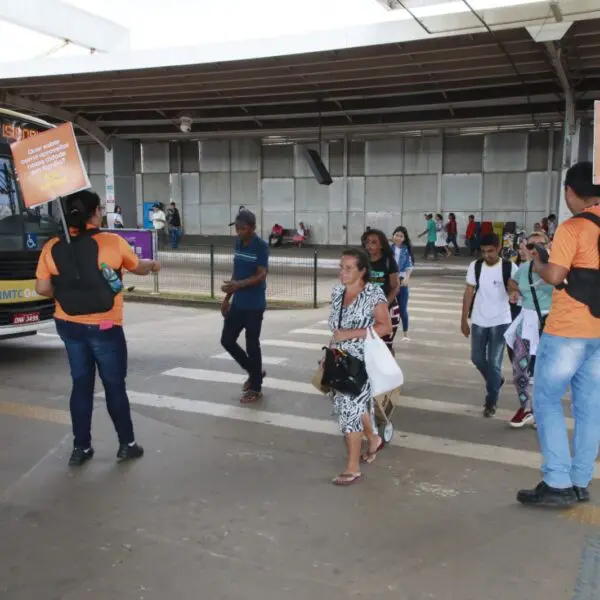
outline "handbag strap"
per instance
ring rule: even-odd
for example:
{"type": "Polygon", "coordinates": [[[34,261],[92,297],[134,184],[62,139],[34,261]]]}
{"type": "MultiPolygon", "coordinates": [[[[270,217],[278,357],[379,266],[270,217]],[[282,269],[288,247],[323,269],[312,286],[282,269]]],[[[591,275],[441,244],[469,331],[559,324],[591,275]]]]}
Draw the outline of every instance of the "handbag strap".
{"type": "Polygon", "coordinates": [[[541,327],[543,321],[543,317],[541,311],[537,295],[533,281],[533,261],[531,261],[529,265],[528,272],[528,278],[533,300],[539,321],[541,327]]]}
{"type": "Polygon", "coordinates": [[[341,299],[339,316],[338,323],[338,330],[342,329],[341,328],[342,318],[344,306],[344,302],[346,293],[346,287],[344,287],[344,288],[341,299]]]}

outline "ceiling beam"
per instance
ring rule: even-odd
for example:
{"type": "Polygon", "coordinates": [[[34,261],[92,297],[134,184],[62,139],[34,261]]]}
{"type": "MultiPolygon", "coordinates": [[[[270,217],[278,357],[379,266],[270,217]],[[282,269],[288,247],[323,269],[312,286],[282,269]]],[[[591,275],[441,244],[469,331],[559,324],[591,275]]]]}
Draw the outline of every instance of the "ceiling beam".
{"type": "Polygon", "coordinates": [[[128,29],[118,24],[58,0],[3,0],[0,4],[0,19],[21,27],[55,38],[66,41],[90,50],[102,52],[123,51],[130,49],[130,38],[128,29]]]}
{"type": "MultiPolygon", "coordinates": [[[[294,119],[318,118],[320,114],[325,117],[396,114],[421,110],[425,115],[427,111],[450,109],[475,108],[498,106],[511,106],[527,104],[527,96],[522,94],[505,97],[424,103],[407,100],[402,103],[392,103],[388,106],[382,105],[378,106],[367,103],[361,107],[340,107],[334,110],[324,110],[319,113],[315,108],[303,111],[294,111],[292,106],[288,110],[255,112],[245,115],[212,116],[192,117],[195,124],[248,122],[257,119],[264,121],[294,119]]],[[[118,127],[157,126],[172,123],[172,119],[168,118],[158,119],[108,119],[101,121],[104,127],[118,127]]],[[[555,92],[530,96],[531,100],[536,103],[556,103],[559,97],[555,92]]]]}
{"type": "Polygon", "coordinates": [[[5,105],[8,105],[23,111],[31,111],[43,114],[62,121],[70,121],[80,129],[94,139],[107,150],[111,148],[108,136],[98,127],[86,119],[56,106],[36,101],[31,99],[6,92],[0,94],[0,102],[5,105]]]}

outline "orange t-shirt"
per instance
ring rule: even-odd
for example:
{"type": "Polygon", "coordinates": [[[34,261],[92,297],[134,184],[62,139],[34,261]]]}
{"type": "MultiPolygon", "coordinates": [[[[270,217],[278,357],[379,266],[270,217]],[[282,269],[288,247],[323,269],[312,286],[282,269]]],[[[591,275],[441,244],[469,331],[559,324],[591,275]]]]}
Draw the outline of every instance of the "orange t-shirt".
{"type": "MultiPolygon", "coordinates": [[[[139,259],[135,253],[124,239],[115,234],[101,232],[93,236],[99,247],[98,258],[98,268],[103,263],[111,267],[116,271],[123,268],[130,271],[138,267],[139,259]]],[[[67,321],[90,325],[97,325],[104,321],[111,322],[118,326],[123,324],[123,292],[115,296],[113,308],[109,312],[75,316],[66,314],[60,305],[56,300],[55,318],[67,321]]],[[[54,238],[46,243],[42,250],[38,264],[36,274],[37,279],[44,280],[50,280],[53,275],[58,275],[58,271],[51,252],[52,247],[58,242],[60,238],[54,238]]]]}
{"type": "MultiPolygon", "coordinates": [[[[570,219],[559,225],[553,239],[550,258],[550,262],[568,269],[575,267],[596,269],[599,267],[598,240],[600,229],[593,223],[584,219],[570,219]]],[[[600,319],[592,317],[588,306],[575,300],[564,290],[553,290],[552,305],[544,331],[553,335],[570,338],[600,338],[600,319]]],[[[600,216],[600,207],[595,206],[585,210],[600,216]]]]}

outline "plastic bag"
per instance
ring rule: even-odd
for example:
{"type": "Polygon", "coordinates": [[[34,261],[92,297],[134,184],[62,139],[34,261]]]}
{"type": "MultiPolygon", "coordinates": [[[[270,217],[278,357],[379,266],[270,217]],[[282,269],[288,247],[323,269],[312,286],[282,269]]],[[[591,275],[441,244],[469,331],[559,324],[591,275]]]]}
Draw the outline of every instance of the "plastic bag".
{"type": "Polygon", "coordinates": [[[403,373],[401,369],[383,341],[379,337],[373,329],[368,328],[364,348],[365,364],[367,373],[371,384],[371,388],[373,397],[389,392],[401,386],[404,381],[403,373]]]}

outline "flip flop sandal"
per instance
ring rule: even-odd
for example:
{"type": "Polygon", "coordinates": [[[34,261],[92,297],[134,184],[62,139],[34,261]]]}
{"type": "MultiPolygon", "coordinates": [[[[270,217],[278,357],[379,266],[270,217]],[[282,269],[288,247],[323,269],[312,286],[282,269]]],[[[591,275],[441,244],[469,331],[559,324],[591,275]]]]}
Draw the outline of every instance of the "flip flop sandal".
{"type": "Polygon", "coordinates": [[[375,451],[371,452],[367,452],[361,455],[361,462],[367,464],[371,464],[375,461],[377,454],[385,447],[385,443],[382,439],[380,443],[375,451]]]}
{"type": "Polygon", "coordinates": [[[257,392],[252,390],[247,390],[244,394],[240,400],[240,404],[250,404],[254,403],[258,401],[262,398],[263,394],[261,392],[257,392]]]}
{"type": "MultiPolygon", "coordinates": [[[[244,392],[247,392],[251,390],[251,381],[249,377],[244,383],[242,388],[244,392]]],[[[263,380],[266,376],[266,371],[262,371],[261,376],[263,380]]]]}
{"type": "Polygon", "coordinates": [[[342,473],[332,480],[332,483],[337,486],[349,486],[360,482],[362,478],[362,473],[342,473]]]}

